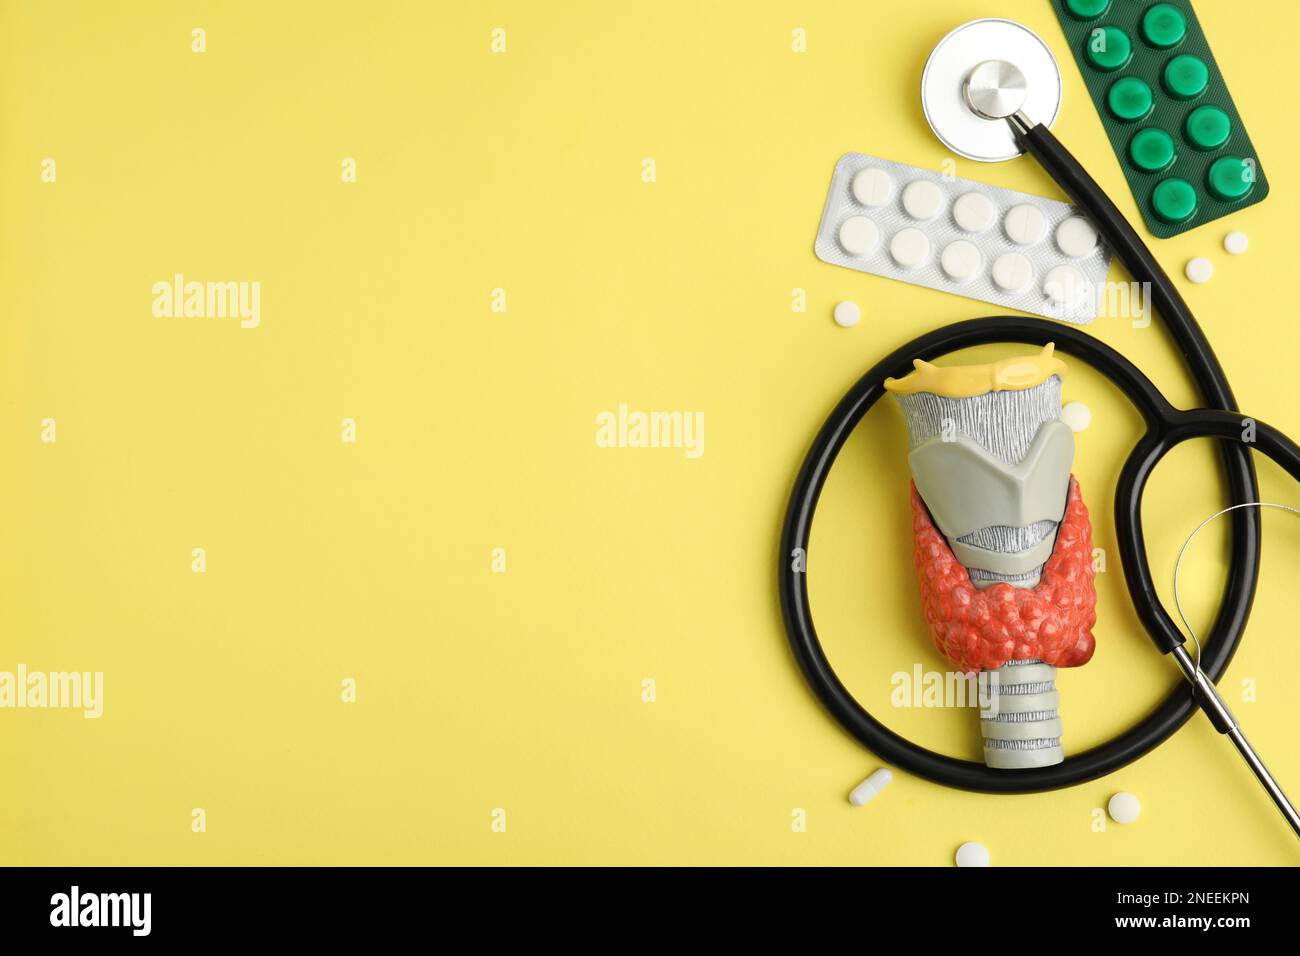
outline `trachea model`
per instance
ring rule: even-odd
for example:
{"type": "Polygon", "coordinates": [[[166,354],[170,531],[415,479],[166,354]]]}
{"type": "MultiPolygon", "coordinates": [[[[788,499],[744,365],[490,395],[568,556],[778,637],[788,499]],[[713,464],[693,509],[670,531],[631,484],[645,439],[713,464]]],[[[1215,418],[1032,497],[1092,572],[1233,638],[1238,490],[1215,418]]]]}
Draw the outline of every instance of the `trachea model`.
{"type": "Polygon", "coordinates": [[[1048,344],[1040,353],[983,365],[940,367],[918,360],[909,375],[884,382],[903,410],[909,433],[914,555],[925,617],[935,646],[955,667],[966,673],[989,671],[996,677],[994,695],[981,719],[985,761],[989,767],[1014,769],[1048,766],[1063,761],[1055,668],[1085,665],[1093,654],[1096,592],[1093,581],[1091,525],[1071,468],[1074,452],[1073,432],[1060,418],[1062,377],[1067,369],[1048,344]]]}

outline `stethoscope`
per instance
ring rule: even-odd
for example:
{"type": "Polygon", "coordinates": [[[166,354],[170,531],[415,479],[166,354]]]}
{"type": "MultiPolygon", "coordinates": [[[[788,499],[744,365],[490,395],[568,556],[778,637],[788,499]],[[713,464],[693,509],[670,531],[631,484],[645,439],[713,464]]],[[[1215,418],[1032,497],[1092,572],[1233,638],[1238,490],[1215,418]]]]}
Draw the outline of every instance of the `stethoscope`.
{"type": "Polygon", "coordinates": [[[1062,75],[1046,43],[1025,26],[1002,18],[968,22],[947,35],[932,52],[922,78],[922,102],[928,120],[939,139],[960,156],[996,162],[1029,152],[1091,220],[1132,277],[1150,286],[1150,301],[1166,325],[1209,408],[1184,411],[1173,407],[1137,367],[1114,349],[1076,328],[1028,317],[995,316],[956,323],[917,338],[880,361],[850,389],[818,432],[797,476],[786,513],[777,565],[784,623],[796,659],[815,693],[840,724],[882,759],[906,771],[946,786],[993,793],[1030,793],[1076,785],[1112,773],[1162,744],[1200,707],[1220,733],[1228,736],[1299,837],[1300,815],[1249,743],[1215,686],[1239,645],[1257,586],[1260,554],[1260,502],[1251,449],[1264,453],[1300,482],[1300,447],[1275,428],[1241,415],[1222,367],[1184,300],[1145,244],[1097,184],[1048,129],[1060,106],[1062,75]],[[1117,385],[1141,414],[1147,429],[1122,468],[1115,494],[1115,528],[1126,584],[1143,626],[1162,654],[1171,654],[1193,689],[1192,695],[1177,690],[1140,723],[1106,743],[1049,767],[1019,770],[998,769],[932,752],[891,731],[862,707],[837,677],[817,638],[808,599],[806,559],[814,514],[825,480],[848,436],[885,391],[884,379],[906,375],[916,359],[931,361],[957,350],[989,343],[1048,344],[1095,367],[1117,385]],[[1196,658],[1188,653],[1183,635],[1157,596],[1146,552],[1141,517],[1142,496],[1153,469],[1172,448],[1191,438],[1217,437],[1232,500],[1231,562],[1219,612],[1196,658]],[[1026,109],[1046,118],[1046,123],[1030,120],[1026,109]],[[1005,58],[989,59],[990,50],[1000,51],[1005,58]]]}

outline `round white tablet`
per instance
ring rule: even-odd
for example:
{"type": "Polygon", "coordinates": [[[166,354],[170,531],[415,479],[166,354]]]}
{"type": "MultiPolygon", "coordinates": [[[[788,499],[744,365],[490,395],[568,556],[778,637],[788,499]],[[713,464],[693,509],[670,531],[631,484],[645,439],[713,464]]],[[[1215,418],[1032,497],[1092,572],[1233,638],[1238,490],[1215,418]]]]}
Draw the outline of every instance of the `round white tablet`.
{"type": "Polygon", "coordinates": [[[856,325],[862,316],[859,306],[853,301],[846,300],[840,302],[835,306],[833,314],[834,321],[840,326],[846,328],[856,325]]]}
{"type": "Polygon", "coordinates": [[[1082,258],[1091,254],[1096,248],[1098,237],[1096,230],[1086,218],[1073,216],[1060,223],[1055,232],[1056,243],[1061,252],[1073,258],[1082,258]]]}
{"type": "Polygon", "coordinates": [[[1234,231],[1227,234],[1224,239],[1223,244],[1226,251],[1231,254],[1236,255],[1244,253],[1249,248],[1249,241],[1248,237],[1244,232],[1238,231],[1234,231]]]}
{"type": "Polygon", "coordinates": [[[972,191],[962,195],[953,203],[953,218],[959,228],[968,233],[982,233],[989,229],[996,221],[997,211],[995,204],[984,194],[972,191]]]}
{"type": "Polygon", "coordinates": [[[1194,257],[1186,263],[1185,272],[1188,279],[1194,283],[1200,284],[1209,281],[1213,274],[1214,270],[1212,262],[1204,257],[1194,257]]]}
{"type": "Polygon", "coordinates": [[[990,855],[988,849],[980,843],[974,842],[968,842],[961,845],[956,852],[955,861],[957,867],[988,867],[990,863],[990,855]]]}
{"type": "Polygon", "coordinates": [[[852,181],[852,193],[857,202],[867,207],[878,207],[886,204],[893,195],[894,185],[892,177],[884,170],[868,167],[858,171],[852,181]]]}
{"type": "Polygon", "coordinates": [[[873,221],[864,216],[854,216],[847,219],[841,224],[838,235],[840,245],[849,255],[864,256],[873,251],[879,243],[880,239],[879,229],[873,221]]]}
{"type": "Polygon", "coordinates": [[[894,235],[890,243],[890,254],[896,264],[903,268],[912,268],[924,262],[929,258],[931,250],[930,241],[924,232],[914,227],[909,227],[901,230],[894,235]]]}
{"type": "Polygon", "coordinates": [[[1047,224],[1045,215],[1038,207],[1028,204],[1019,204],[1008,211],[1004,225],[1007,236],[1015,243],[1023,245],[1031,245],[1040,241],[1044,236],[1047,224]]]}
{"type": "Polygon", "coordinates": [[[905,187],[902,196],[903,208],[911,218],[923,221],[933,219],[943,209],[943,192],[934,182],[926,180],[915,180],[905,187]]]}
{"type": "Polygon", "coordinates": [[[1043,291],[1053,305],[1069,309],[1077,308],[1084,302],[1089,292],[1089,286],[1083,274],[1072,265],[1058,265],[1047,272],[1044,280],[1043,291]]]}
{"type": "Polygon", "coordinates": [[[940,258],[941,269],[948,277],[956,282],[963,282],[969,280],[979,271],[982,261],[982,257],[977,247],[969,240],[955,240],[945,247],[940,258]]]}
{"type": "Polygon", "coordinates": [[[1060,418],[1073,432],[1078,433],[1088,428],[1092,419],[1092,412],[1086,404],[1079,402],[1070,402],[1061,409],[1060,418]]]}
{"type": "Polygon", "coordinates": [[[1126,792],[1117,792],[1110,798],[1107,808],[1109,814],[1115,822],[1126,825],[1135,822],[1139,817],[1141,810],[1141,805],[1139,800],[1134,794],[1126,792]]]}
{"type": "Polygon", "coordinates": [[[992,263],[992,278],[997,287],[1006,292],[1015,293],[1024,291],[1032,283],[1034,273],[1032,264],[1027,257],[1019,253],[1004,253],[992,263]]]}

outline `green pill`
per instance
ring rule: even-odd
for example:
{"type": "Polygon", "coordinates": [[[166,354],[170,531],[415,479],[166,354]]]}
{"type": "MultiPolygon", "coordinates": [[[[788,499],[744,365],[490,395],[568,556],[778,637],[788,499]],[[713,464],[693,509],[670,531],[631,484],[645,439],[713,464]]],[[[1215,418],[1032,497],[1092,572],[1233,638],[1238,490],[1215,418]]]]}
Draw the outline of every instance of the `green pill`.
{"type": "Polygon", "coordinates": [[[1224,201],[1231,201],[1243,198],[1250,193],[1254,185],[1254,164],[1246,162],[1243,158],[1235,156],[1226,156],[1218,159],[1211,166],[1207,176],[1207,184],[1211,194],[1224,201]]]}
{"type": "Polygon", "coordinates": [[[1231,132],[1231,120],[1225,112],[1217,106],[1205,105],[1197,108],[1188,115],[1185,127],[1186,136],[1191,145],[1202,150],[1211,150],[1219,148],[1226,142],[1231,132]]]}
{"type": "Polygon", "coordinates": [[[1171,165],[1176,155],[1175,144],[1169,133],[1160,128],[1149,128],[1141,131],[1134,136],[1129,145],[1129,156],[1133,165],[1146,172],[1154,172],[1162,170],[1171,165]]]}
{"type": "Polygon", "coordinates": [[[1137,77],[1128,76],[1117,80],[1108,91],[1107,98],[1108,107],[1114,116],[1123,121],[1130,122],[1142,119],[1151,111],[1153,104],[1153,94],[1149,85],[1137,77]]]}
{"type": "Polygon", "coordinates": [[[1112,72],[1121,68],[1129,61],[1132,51],[1132,44],[1128,35],[1118,28],[1108,26],[1097,28],[1089,32],[1086,42],[1086,56],[1091,65],[1104,72],[1112,72]]]}
{"type": "Polygon", "coordinates": [[[1187,21],[1183,12],[1171,3],[1156,3],[1144,15],[1142,21],[1142,31],[1145,38],[1152,46],[1163,49],[1173,47],[1183,39],[1187,31],[1187,21]]]}
{"type": "Polygon", "coordinates": [[[1067,0],[1066,6],[1073,17],[1080,20],[1088,20],[1097,18],[1106,12],[1110,5],[1110,0],[1067,0]]]}
{"type": "Polygon", "coordinates": [[[1198,57],[1190,54],[1181,54],[1170,60],[1164,69],[1163,80],[1166,91],[1178,99],[1191,99],[1203,92],[1207,87],[1209,76],[1209,69],[1205,62],[1198,57]]]}
{"type": "Polygon", "coordinates": [[[1170,178],[1162,181],[1156,186],[1152,194],[1152,205],[1156,216],[1164,222],[1172,224],[1184,221],[1194,215],[1197,209],[1196,191],[1188,181],[1178,178],[1170,178]]]}

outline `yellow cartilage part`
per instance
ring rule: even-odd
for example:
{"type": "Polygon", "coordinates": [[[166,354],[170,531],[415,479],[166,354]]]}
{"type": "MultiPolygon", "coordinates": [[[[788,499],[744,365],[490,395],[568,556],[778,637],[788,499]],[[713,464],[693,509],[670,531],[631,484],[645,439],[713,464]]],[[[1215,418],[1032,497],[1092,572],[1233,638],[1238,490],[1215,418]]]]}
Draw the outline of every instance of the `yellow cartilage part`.
{"type": "Polygon", "coordinates": [[[1028,389],[1040,384],[1053,375],[1065,376],[1067,365],[1054,355],[1054,343],[1048,343],[1039,354],[1012,357],[989,364],[941,367],[919,359],[914,361],[914,370],[900,379],[889,378],[884,381],[885,389],[896,394],[931,393],[950,398],[968,398],[994,391],[1011,391],[1028,389]]]}

